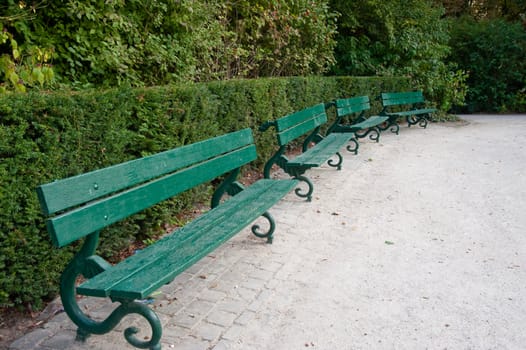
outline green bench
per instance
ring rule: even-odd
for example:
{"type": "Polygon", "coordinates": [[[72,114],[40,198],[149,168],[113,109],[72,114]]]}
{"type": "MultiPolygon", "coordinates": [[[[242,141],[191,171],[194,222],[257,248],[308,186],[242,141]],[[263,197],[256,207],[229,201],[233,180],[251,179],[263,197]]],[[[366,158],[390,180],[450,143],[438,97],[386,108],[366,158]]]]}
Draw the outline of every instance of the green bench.
{"type": "Polygon", "coordinates": [[[426,108],[425,106],[426,102],[422,93],[422,91],[411,91],[409,92],[397,92],[381,93],[380,97],[382,102],[383,109],[379,115],[389,116],[389,119],[386,127],[380,130],[385,130],[390,127],[394,127],[390,130],[398,134],[399,128],[397,119],[405,117],[409,127],[418,124],[422,127],[425,128],[431,118],[431,114],[438,110],[434,108],[426,108]]]}
{"type": "Polygon", "coordinates": [[[137,338],[138,328],[129,327],[124,330],[124,336],[129,343],[138,348],[160,349],[162,330],[161,323],[156,313],[141,301],[212,251],[262,215],[268,222],[266,230],[254,223],[251,230],[256,236],[264,238],[271,244],[276,223],[267,210],[296,186],[298,181],[293,179],[281,180],[262,179],[245,188],[236,179],[242,166],[257,158],[251,129],[239,131],[153,155],[39,186],[37,191],[43,212],[47,217],[47,228],[54,245],[60,248],[82,239],[83,245],[62,274],[60,288],[60,293],[65,312],[78,327],[77,340],[84,340],[91,334],[108,334],[127,314],[138,314],[145,318],[151,327],[151,337],[147,340],[137,338]],[[211,202],[212,209],[142,250],[115,265],[111,265],[95,253],[98,243],[100,230],[131,215],[203,183],[207,183],[224,174],[224,178],[213,194],[211,202]],[[119,303],[118,307],[103,321],[95,321],[85,314],[76,301],[76,295],[106,298],[119,303]],[[87,280],[76,287],[78,276],[82,276],[87,280]]]}
{"type": "Polygon", "coordinates": [[[327,162],[329,166],[335,167],[340,171],[343,159],[339,151],[355,135],[343,133],[333,133],[324,137],[319,133],[321,126],[327,122],[327,117],[325,109],[325,105],[322,103],[290,114],[273,121],[269,121],[260,126],[260,131],[265,131],[271,127],[276,129],[278,148],[274,155],[268,160],[264,167],[264,178],[270,178],[270,172],[273,165],[275,164],[282,168],[289,175],[307,184],[308,189],[304,194],[301,188],[296,188],[295,192],[299,197],[306,198],[311,202],[313,190],[313,184],[307,177],[303,175],[307,170],[314,167],[318,167],[327,162]],[[285,155],[289,144],[295,140],[308,133],[303,142],[301,154],[291,159],[285,155]],[[337,157],[337,162],[332,159],[333,155],[337,157]]]}
{"type": "Polygon", "coordinates": [[[379,142],[380,134],[379,126],[383,124],[388,120],[388,116],[366,116],[365,114],[370,108],[370,101],[368,96],[358,96],[353,98],[338,99],[328,104],[336,107],[336,118],[334,122],[329,128],[327,132],[328,134],[336,132],[354,133],[355,137],[350,140],[354,145],[354,147],[348,146],[347,149],[357,155],[359,147],[358,139],[367,137],[371,140],[379,142]],[[359,114],[354,118],[351,117],[356,114],[359,114]]]}

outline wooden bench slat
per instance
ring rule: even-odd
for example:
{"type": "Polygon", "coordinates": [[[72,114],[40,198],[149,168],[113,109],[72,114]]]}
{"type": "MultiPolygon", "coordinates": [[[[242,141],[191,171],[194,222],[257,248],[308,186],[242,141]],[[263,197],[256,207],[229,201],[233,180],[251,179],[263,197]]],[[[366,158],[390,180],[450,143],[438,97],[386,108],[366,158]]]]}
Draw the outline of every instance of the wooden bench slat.
{"type": "Polygon", "coordinates": [[[203,257],[230,238],[267,210],[297,184],[297,180],[268,180],[262,179],[243,191],[200,217],[149,247],[79,286],[77,290],[81,294],[93,296],[107,296],[140,299],[144,298],[164,284],[170,281],[178,274],[203,257]]]}
{"type": "MultiPolygon", "coordinates": [[[[188,256],[192,258],[187,262],[192,264],[199,259],[191,257],[192,255],[204,257],[218,246],[226,241],[252,222],[254,218],[261,215],[269,209],[271,205],[276,202],[297,185],[297,181],[290,181],[286,184],[280,184],[282,188],[277,188],[276,186],[265,188],[263,185],[259,192],[247,193],[247,198],[242,200],[236,201],[237,205],[233,206],[230,211],[226,214],[228,221],[221,217],[212,225],[212,229],[204,231],[196,240],[187,241],[184,246],[188,256]],[[210,233],[215,231],[222,233],[214,237],[210,233]],[[195,246],[202,247],[197,253],[195,246]]],[[[110,294],[118,296],[120,295],[124,296],[130,293],[136,293],[137,286],[142,286],[141,294],[145,296],[149,295],[155,288],[158,279],[153,272],[158,272],[163,275],[163,284],[172,280],[175,276],[165,274],[165,271],[179,261],[174,255],[169,255],[166,259],[160,260],[158,266],[153,267],[153,270],[149,271],[146,278],[142,276],[130,278],[114,288],[110,294]],[[149,287],[146,282],[150,283],[149,287]]],[[[186,255],[186,254],[179,249],[179,254],[186,255]]]]}
{"type": "Polygon", "coordinates": [[[227,172],[255,159],[256,155],[255,145],[250,145],[193,166],[151,181],[110,197],[99,200],[50,219],[47,223],[49,232],[56,247],[62,247],[93,232],[97,231],[111,224],[121,220],[195,186],[213,179],[219,174],[227,172]]]}
{"type": "Polygon", "coordinates": [[[296,112],[279,119],[276,122],[276,128],[278,132],[278,141],[280,145],[285,145],[291,141],[311,131],[315,128],[327,122],[327,118],[324,107],[324,104],[320,104],[307,108],[301,111],[296,112]]]}
{"type": "Polygon", "coordinates": [[[304,122],[294,127],[278,132],[278,141],[279,145],[285,145],[301,136],[306,134],[311,131],[315,128],[322,124],[326,122],[326,119],[321,118],[319,119],[311,119],[304,122]]]}
{"type": "Polygon", "coordinates": [[[382,102],[384,106],[388,106],[404,104],[411,104],[420,103],[424,102],[424,97],[421,91],[414,91],[410,92],[401,92],[383,93],[381,94],[382,98],[382,102]]]}
{"type": "Polygon", "coordinates": [[[210,139],[145,157],[65,179],[52,182],[38,187],[37,191],[44,214],[49,215],[93,200],[152,179],[207,159],[235,148],[240,148],[253,143],[251,129],[245,129],[240,131],[210,139]]]}
{"type": "MultiPolygon", "coordinates": [[[[78,293],[86,295],[104,297],[108,296],[112,287],[134,274],[142,265],[146,266],[150,262],[155,263],[158,257],[162,257],[166,254],[174,252],[174,248],[200,234],[200,233],[210,231],[213,227],[215,220],[211,220],[212,217],[217,218],[222,218],[226,217],[231,209],[229,205],[222,204],[198,217],[188,224],[159,240],[155,244],[144,249],[137,254],[130,257],[111,268],[111,274],[99,274],[81,285],[77,289],[78,293]]],[[[236,202],[230,202],[231,205],[236,202]]],[[[238,196],[237,200],[240,200],[238,196]]]]}

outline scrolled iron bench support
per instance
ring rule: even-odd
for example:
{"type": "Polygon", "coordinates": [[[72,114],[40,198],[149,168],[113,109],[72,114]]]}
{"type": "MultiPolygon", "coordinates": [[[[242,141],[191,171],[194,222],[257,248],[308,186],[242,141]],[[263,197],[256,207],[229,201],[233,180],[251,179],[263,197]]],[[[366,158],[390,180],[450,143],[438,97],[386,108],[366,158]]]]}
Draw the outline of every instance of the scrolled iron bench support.
{"type": "Polygon", "coordinates": [[[152,332],[151,337],[149,341],[143,341],[139,340],[133,335],[139,332],[135,327],[130,327],[125,329],[124,334],[125,339],[133,346],[143,349],[160,350],[159,342],[162,335],[162,327],[159,319],[155,313],[145,305],[136,302],[132,300],[120,299],[114,299],[113,302],[119,302],[120,304],[107,318],[102,321],[96,321],[92,319],[84,313],[77,303],[76,283],[78,276],[83,276],[86,278],[91,278],[108,269],[111,265],[98,256],[94,255],[99,242],[99,232],[95,232],[87,237],[82,247],[66,268],[61,277],[61,299],[63,304],[64,310],[71,320],[79,327],[77,331],[77,340],[84,341],[92,334],[105,334],[113,330],[124,317],[130,314],[136,314],[140,315],[146,319],[150,325],[152,332]]]}

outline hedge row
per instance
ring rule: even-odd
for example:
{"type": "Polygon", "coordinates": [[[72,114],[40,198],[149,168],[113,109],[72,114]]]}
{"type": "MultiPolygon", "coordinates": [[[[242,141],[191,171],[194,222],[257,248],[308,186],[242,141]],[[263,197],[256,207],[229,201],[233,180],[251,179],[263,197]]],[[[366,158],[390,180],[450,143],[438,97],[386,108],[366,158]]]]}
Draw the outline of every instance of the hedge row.
{"type": "MultiPolygon", "coordinates": [[[[288,78],[234,81],[135,89],[123,88],[105,91],[69,92],[0,96],[0,303],[1,307],[16,306],[30,306],[35,309],[40,308],[45,300],[57,295],[59,275],[78,246],[57,250],[50,245],[34,188],[43,183],[96,169],[247,127],[254,129],[259,158],[253,165],[259,169],[272,152],[275,146],[271,133],[260,134],[256,129],[262,122],[320,102],[325,102],[335,98],[366,94],[373,98],[385,90],[402,90],[410,87],[406,79],[386,78],[320,78],[288,78]]],[[[102,233],[101,255],[111,260],[124,247],[136,240],[150,239],[159,233],[163,224],[170,221],[178,211],[204,199],[208,191],[203,188],[178,197],[164,205],[156,207],[102,233]],[[104,240],[109,234],[113,238],[104,240]]],[[[376,103],[372,110],[379,110],[376,103]]]]}

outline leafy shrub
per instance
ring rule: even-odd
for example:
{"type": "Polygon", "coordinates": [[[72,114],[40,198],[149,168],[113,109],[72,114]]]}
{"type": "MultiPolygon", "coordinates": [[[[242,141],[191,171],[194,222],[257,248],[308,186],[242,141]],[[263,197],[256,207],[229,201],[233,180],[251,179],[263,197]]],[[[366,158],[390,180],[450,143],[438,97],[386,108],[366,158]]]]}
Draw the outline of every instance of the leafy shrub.
{"type": "Polygon", "coordinates": [[[206,81],[246,77],[281,76],[324,73],[334,61],[333,53],[335,29],[334,16],[327,5],[327,0],[320,1],[300,0],[292,2],[274,1],[237,1],[233,2],[182,0],[178,1],[147,1],[137,0],[121,1],[71,0],[64,2],[35,2],[28,6],[23,1],[10,1],[0,8],[0,17],[10,19],[5,23],[20,44],[54,48],[53,63],[59,81],[64,85],[78,87],[102,86],[111,87],[123,85],[146,86],[188,81],[206,81]]]}
{"type": "Polygon", "coordinates": [[[232,46],[235,50],[235,54],[229,65],[230,77],[242,76],[251,78],[262,77],[319,74],[325,72],[334,62],[333,50],[335,45],[334,37],[336,33],[335,17],[326,0],[322,1],[301,0],[295,1],[279,1],[258,0],[250,1],[227,2],[222,7],[222,17],[226,19],[225,27],[230,34],[232,46]]]}
{"type": "Polygon", "coordinates": [[[464,83],[465,74],[454,65],[446,62],[449,51],[449,22],[443,18],[443,8],[434,6],[432,1],[426,0],[395,1],[371,0],[359,1],[343,0],[333,0],[330,5],[340,13],[338,24],[337,46],[335,52],[337,63],[332,70],[333,74],[356,75],[406,76],[412,79],[414,88],[423,89],[427,97],[434,101],[442,111],[447,112],[452,106],[463,104],[466,88],[464,83]]]}
{"type": "Polygon", "coordinates": [[[524,99],[526,83],[526,32],[520,23],[511,23],[498,19],[477,21],[467,17],[453,23],[452,36],[450,41],[452,49],[451,60],[457,63],[461,69],[470,73],[467,82],[469,89],[467,96],[467,112],[474,112],[483,111],[490,112],[502,112],[511,111],[522,112],[526,111],[526,105],[524,99]]]}
{"type": "MultiPolygon", "coordinates": [[[[274,138],[270,132],[261,134],[257,129],[263,122],[311,105],[340,97],[376,93],[382,90],[401,90],[410,87],[406,79],[384,78],[313,78],[282,78],[189,84],[138,89],[124,88],[99,91],[15,94],[0,96],[0,305],[30,305],[38,309],[44,300],[55,295],[58,288],[58,278],[76,247],[54,249],[51,245],[39,207],[35,189],[38,185],[111,165],[250,126],[254,131],[259,159],[253,164],[260,169],[276,147],[274,138]]],[[[103,232],[99,252],[108,259],[115,260],[120,250],[137,240],[149,242],[163,230],[163,224],[171,221],[176,213],[200,201],[209,199],[209,187],[203,186],[141,213],[103,232]]],[[[380,108],[375,101],[375,111],[380,108]]]]}
{"type": "Polygon", "coordinates": [[[41,87],[48,86],[54,81],[54,71],[49,62],[52,55],[52,49],[43,49],[32,45],[28,45],[25,50],[20,46],[12,34],[0,23],[0,94],[10,91],[21,92],[26,92],[28,87],[41,87]]]}

